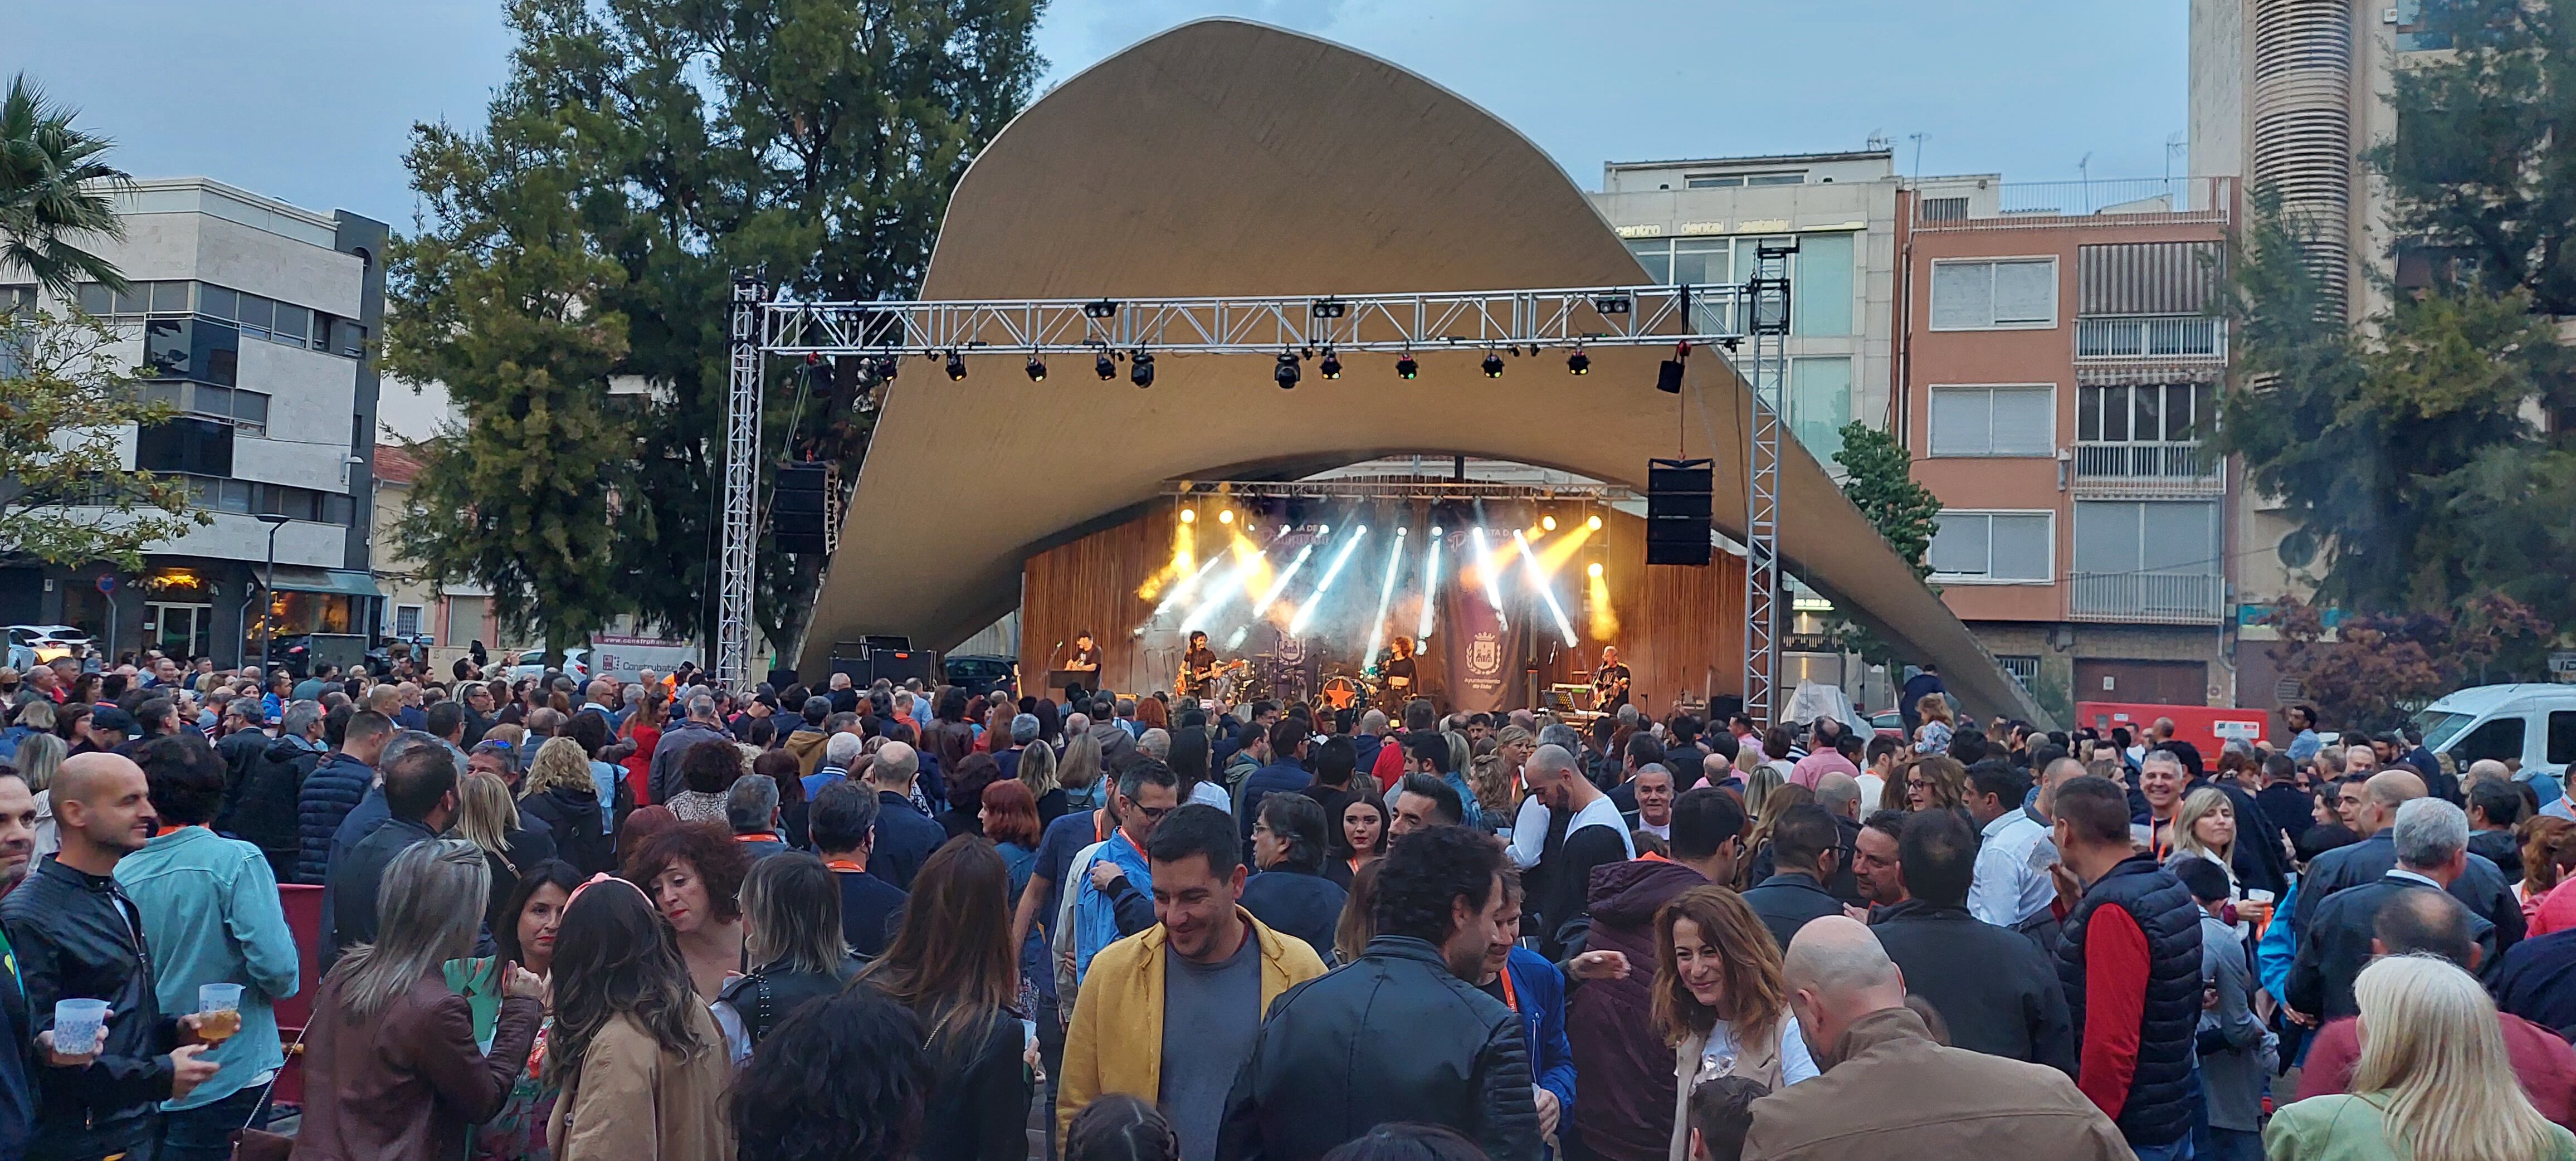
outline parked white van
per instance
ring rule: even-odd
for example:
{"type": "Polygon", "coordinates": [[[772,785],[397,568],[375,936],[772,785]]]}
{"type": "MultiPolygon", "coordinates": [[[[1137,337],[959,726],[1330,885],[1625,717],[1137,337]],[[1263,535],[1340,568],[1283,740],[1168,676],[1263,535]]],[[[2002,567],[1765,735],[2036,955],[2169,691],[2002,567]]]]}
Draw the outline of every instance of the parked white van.
{"type": "Polygon", "coordinates": [[[2472,687],[2446,695],[2415,715],[2428,748],[2438,754],[2450,754],[2457,768],[2463,771],[2470,762],[2488,758],[2518,762],[2521,770],[2540,770],[2565,780],[2570,762],[2576,762],[2576,684],[2521,683],[2472,687]]]}

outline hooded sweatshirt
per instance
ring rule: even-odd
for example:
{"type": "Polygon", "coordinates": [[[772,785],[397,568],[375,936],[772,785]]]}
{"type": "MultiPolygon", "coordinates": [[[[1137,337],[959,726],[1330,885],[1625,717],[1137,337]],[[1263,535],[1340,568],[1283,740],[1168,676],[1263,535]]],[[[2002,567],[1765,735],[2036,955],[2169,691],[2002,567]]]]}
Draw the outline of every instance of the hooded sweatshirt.
{"type": "MultiPolygon", "coordinates": [[[[1624,980],[1588,980],[1569,992],[1566,1023],[1576,1072],[1582,1079],[1582,1099],[1574,1105],[1574,1118],[1584,1143],[1604,1161],[1666,1161],[1673,1128],[1673,1052],[1652,1017],[1653,971],[1634,971],[1624,980]]],[[[1655,963],[1655,912],[1685,890],[1709,884],[1697,871],[1657,856],[1597,866],[1592,875],[1588,895],[1591,924],[1586,950],[1620,950],[1634,965],[1655,963]]]]}
{"type": "Polygon", "coordinates": [[[825,758],[826,744],[830,735],[819,729],[808,726],[801,726],[788,735],[783,747],[798,758],[801,777],[812,775],[825,758]]]}

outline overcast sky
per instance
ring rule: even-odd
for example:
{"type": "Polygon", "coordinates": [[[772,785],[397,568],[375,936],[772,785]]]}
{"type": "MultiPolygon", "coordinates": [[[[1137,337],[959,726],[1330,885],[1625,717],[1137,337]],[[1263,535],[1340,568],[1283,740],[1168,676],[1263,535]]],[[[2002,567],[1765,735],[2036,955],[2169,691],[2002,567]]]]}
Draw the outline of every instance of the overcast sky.
{"type": "MultiPolygon", "coordinates": [[[[1407,66],[1492,111],[1546,148],[1584,189],[1598,188],[1603,161],[1858,149],[1873,134],[1892,140],[1900,167],[1928,173],[2002,171],[2010,181],[2072,180],[2088,154],[2093,178],[2161,176],[2186,123],[2186,8],[2180,0],[1052,0],[1038,35],[1050,85],[1155,32],[1199,15],[1244,15],[1339,41],[1407,66]]],[[[206,175],[316,209],[345,208],[409,228],[415,204],[399,159],[414,121],[446,119],[472,125],[504,72],[509,43],[493,0],[0,0],[0,72],[27,71],[120,145],[113,161],[139,176],[206,175]]]]}

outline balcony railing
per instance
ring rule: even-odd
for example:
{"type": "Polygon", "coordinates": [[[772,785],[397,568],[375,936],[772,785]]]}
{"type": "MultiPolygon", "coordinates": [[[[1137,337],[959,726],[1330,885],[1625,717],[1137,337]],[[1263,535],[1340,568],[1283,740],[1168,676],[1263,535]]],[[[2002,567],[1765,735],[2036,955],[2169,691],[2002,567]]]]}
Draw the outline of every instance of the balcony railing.
{"type": "Polygon", "coordinates": [[[2078,573],[2071,574],[2068,594],[2070,620],[2172,624],[2218,624],[2225,618],[2225,582],[2222,576],[2139,573],[2078,573]]]}
{"type": "Polygon", "coordinates": [[[2223,458],[2194,442],[2079,442],[2074,446],[2073,479],[2077,485],[2111,486],[2124,490],[2190,493],[2214,493],[2224,488],[2223,458]]]}
{"type": "Polygon", "coordinates": [[[2148,220],[2163,224],[2229,222],[2236,197],[2235,179],[2226,177],[2175,177],[2027,183],[2002,183],[1964,178],[1925,178],[1916,183],[1915,228],[1922,230],[1998,229],[2025,226],[2067,226],[2066,218],[2100,218],[2099,224],[2119,224],[2148,220]]]}
{"type": "Polygon", "coordinates": [[[2227,330],[2217,318],[2185,316],[2080,317],[2076,324],[2076,356],[2079,361],[2125,360],[2136,359],[2176,362],[2224,362],[2227,357],[2227,330]]]}

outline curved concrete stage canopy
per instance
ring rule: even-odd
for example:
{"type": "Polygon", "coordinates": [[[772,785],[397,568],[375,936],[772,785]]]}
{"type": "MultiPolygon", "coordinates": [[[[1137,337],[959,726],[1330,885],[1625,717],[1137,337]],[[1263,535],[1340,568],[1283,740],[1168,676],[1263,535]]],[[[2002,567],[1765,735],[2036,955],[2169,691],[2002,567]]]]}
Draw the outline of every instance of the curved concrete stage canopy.
{"type": "MultiPolygon", "coordinates": [[[[1032,104],[971,165],[951,203],[921,295],[940,300],[1338,294],[1636,285],[1641,269],[1562,169],[1511,127],[1419,75],[1347,48],[1268,26],[1217,18],[1180,26],[1099,63],[1032,104]]],[[[1719,527],[1741,538],[1746,388],[1716,350],[1693,355],[1681,400],[1653,389],[1661,348],[1595,348],[1589,376],[1568,376],[1558,354],[1514,360],[1499,380],[1480,374],[1481,350],[1419,351],[1420,377],[1401,381],[1386,357],[1353,355],[1343,379],[1277,389],[1270,356],[1162,356],[1153,388],[1093,380],[1082,366],[1031,384],[1014,356],[968,356],[970,378],[954,384],[919,363],[889,391],[798,664],[809,677],[826,668],[832,642],[889,632],[944,649],[1016,606],[1023,561],[1037,551],[1131,516],[1175,479],[1286,478],[1389,454],[1464,454],[1552,467],[1643,490],[1649,456],[1715,455],[1719,527]]],[[[1971,711],[2045,720],[2039,709],[1881,539],[1806,452],[1789,440],[1782,475],[1781,553],[1791,570],[1916,659],[1934,662],[1971,711]]]]}

